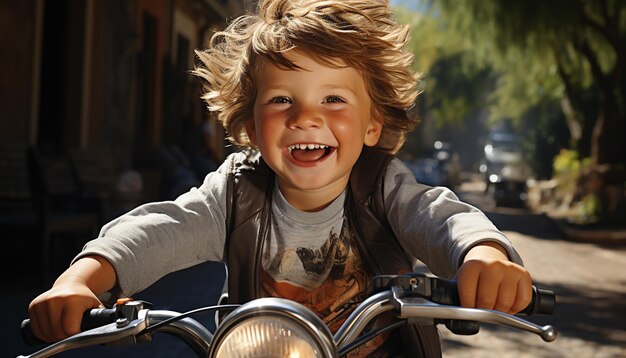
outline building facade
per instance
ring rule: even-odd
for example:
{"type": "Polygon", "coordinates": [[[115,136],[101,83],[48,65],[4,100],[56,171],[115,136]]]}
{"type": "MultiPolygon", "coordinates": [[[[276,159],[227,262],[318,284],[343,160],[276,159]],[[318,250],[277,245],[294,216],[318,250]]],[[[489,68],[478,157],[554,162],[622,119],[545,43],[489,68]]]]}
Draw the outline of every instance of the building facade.
{"type": "MultiPolygon", "coordinates": [[[[2,0],[0,4],[0,36],[4,49],[0,57],[2,80],[0,96],[0,142],[30,145],[49,155],[61,154],[73,148],[92,149],[111,149],[120,154],[118,159],[123,167],[139,167],[149,152],[161,146],[183,147],[189,143],[189,135],[196,135],[198,127],[211,135],[210,144],[216,158],[225,156],[223,130],[213,121],[208,122],[199,95],[199,82],[188,73],[194,66],[194,50],[204,46],[214,31],[224,27],[227,19],[252,9],[252,1],[240,0],[32,0],[14,1],[2,0]]],[[[182,152],[191,148],[180,148],[182,152]]]]}

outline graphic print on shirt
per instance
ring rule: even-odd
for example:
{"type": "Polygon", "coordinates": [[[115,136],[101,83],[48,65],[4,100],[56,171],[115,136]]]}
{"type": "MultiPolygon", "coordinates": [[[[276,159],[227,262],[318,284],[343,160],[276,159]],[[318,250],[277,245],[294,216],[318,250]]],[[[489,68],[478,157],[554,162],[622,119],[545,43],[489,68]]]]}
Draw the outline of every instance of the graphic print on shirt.
{"type": "Polygon", "coordinates": [[[297,248],[296,252],[304,268],[305,272],[320,275],[327,273],[330,279],[336,279],[343,276],[344,271],[350,249],[350,242],[346,238],[342,238],[334,233],[331,233],[331,237],[326,241],[320,249],[311,249],[303,247],[297,248]]]}
{"type": "Polygon", "coordinates": [[[356,306],[363,301],[369,279],[360,258],[352,235],[345,220],[339,233],[331,232],[328,239],[324,241],[321,247],[307,247],[285,248],[282,244],[278,253],[264,264],[260,276],[264,291],[267,295],[287,298],[300,303],[314,311],[327,325],[334,333],[356,306]]]}

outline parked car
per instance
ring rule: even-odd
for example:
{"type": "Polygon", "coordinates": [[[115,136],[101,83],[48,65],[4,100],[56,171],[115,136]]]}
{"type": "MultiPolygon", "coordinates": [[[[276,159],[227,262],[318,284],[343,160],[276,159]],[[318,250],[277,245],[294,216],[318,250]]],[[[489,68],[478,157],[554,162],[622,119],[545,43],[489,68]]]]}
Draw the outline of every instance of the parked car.
{"type": "Polygon", "coordinates": [[[531,174],[530,168],[524,160],[522,148],[516,134],[505,132],[493,132],[489,134],[488,139],[484,147],[484,159],[480,169],[484,176],[486,184],[486,191],[493,199],[497,206],[522,206],[525,204],[527,187],[526,182],[529,178],[531,174]]]}
{"type": "Polygon", "coordinates": [[[427,157],[419,158],[407,164],[415,176],[417,181],[421,183],[433,186],[445,186],[453,189],[461,183],[461,167],[459,155],[453,148],[451,144],[446,142],[436,141],[432,149],[427,157]]]}

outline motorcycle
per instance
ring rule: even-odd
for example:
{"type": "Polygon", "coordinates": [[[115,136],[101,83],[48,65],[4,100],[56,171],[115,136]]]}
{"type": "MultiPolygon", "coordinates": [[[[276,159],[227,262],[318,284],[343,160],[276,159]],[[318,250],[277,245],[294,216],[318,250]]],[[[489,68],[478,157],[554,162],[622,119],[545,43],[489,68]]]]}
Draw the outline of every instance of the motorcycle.
{"type": "MultiPolygon", "coordinates": [[[[556,304],[556,298],[553,292],[533,287],[533,298],[531,304],[517,315],[510,315],[495,310],[460,308],[456,282],[417,273],[402,275],[387,275],[377,276],[372,279],[372,291],[366,300],[359,305],[333,335],[320,318],[307,308],[295,302],[280,298],[260,298],[241,305],[227,304],[200,308],[184,313],[152,309],[148,302],[122,298],[111,308],[92,309],[83,316],[83,332],[48,346],[32,354],[18,357],[48,357],[68,350],[98,345],[129,345],[151,341],[154,332],[164,332],[175,336],[185,342],[199,357],[341,357],[375,337],[403,325],[416,323],[432,325],[443,324],[455,334],[469,335],[479,333],[480,323],[495,324],[533,333],[549,343],[557,339],[557,331],[552,325],[540,326],[518,317],[518,315],[552,314],[556,304]],[[189,316],[206,311],[231,311],[219,323],[214,333],[209,332],[204,326],[189,316]],[[390,311],[394,313],[396,320],[382,327],[370,328],[368,323],[380,315],[390,311]]],[[[29,345],[42,344],[30,331],[30,320],[22,321],[21,331],[23,339],[29,345]]]]}

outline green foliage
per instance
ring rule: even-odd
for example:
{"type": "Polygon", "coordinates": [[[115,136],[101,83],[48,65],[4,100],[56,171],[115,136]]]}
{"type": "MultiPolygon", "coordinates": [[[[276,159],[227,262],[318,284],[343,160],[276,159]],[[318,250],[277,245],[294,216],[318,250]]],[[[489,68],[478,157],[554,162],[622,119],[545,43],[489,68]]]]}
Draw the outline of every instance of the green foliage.
{"type": "Polygon", "coordinates": [[[464,2],[455,1],[450,4],[438,1],[430,3],[430,10],[420,14],[403,8],[394,9],[400,22],[410,24],[412,39],[410,47],[416,58],[416,68],[425,73],[421,87],[428,95],[427,109],[439,126],[449,123],[460,124],[468,114],[482,108],[489,108],[491,121],[504,117],[518,119],[522,114],[549,97],[556,101],[563,96],[563,86],[559,79],[555,65],[545,66],[554,63],[552,52],[542,49],[530,57],[528,48],[507,46],[514,40],[519,42],[517,27],[522,25],[515,19],[509,32],[503,33],[497,27],[503,25],[496,21],[504,5],[494,5],[492,1],[464,2]]]}
{"type": "MultiPolygon", "coordinates": [[[[609,140],[599,141],[596,146],[597,151],[592,153],[596,162],[624,162],[619,153],[624,150],[617,143],[619,122],[626,120],[626,75],[626,1],[612,0],[535,0],[513,1],[471,0],[464,1],[441,0],[430,3],[437,8],[442,20],[455,32],[463,34],[475,44],[474,53],[477,58],[487,63],[499,75],[495,90],[490,98],[490,110],[492,118],[506,117],[520,119],[525,112],[547,99],[558,102],[566,96],[571,106],[566,114],[570,120],[578,121],[586,129],[598,124],[597,130],[608,134],[609,140]],[[616,120],[597,122],[595,113],[604,112],[616,120]],[[606,107],[596,111],[586,111],[590,101],[606,107]],[[584,98],[583,93],[594,93],[595,99],[584,98]]],[[[591,130],[581,134],[591,137],[591,130]]]]}
{"type": "Polygon", "coordinates": [[[461,126],[467,114],[486,105],[487,94],[493,86],[494,76],[487,64],[478,62],[471,43],[465,36],[450,30],[441,18],[427,11],[423,13],[414,12],[398,6],[394,11],[398,20],[411,26],[411,40],[409,44],[409,48],[415,56],[415,69],[423,73],[421,88],[426,94],[425,109],[435,121],[438,127],[451,123],[461,126]]]}
{"type": "Polygon", "coordinates": [[[448,0],[437,1],[444,17],[454,31],[464,35],[474,44],[473,55],[492,69],[499,76],[490,97],[490,115],[492,119],[503,117],[518,119],[527,111],[548,97],[555,100],[562,97],[564,88],[558,77],[555,55],[549,43],[560,42],[554,29],[562,29],[568,27],[573,14],[563,13],[558,3],[534,0],[521,2],[497,2],[484,0],[466,1],[461,2],[448,0]]]}
{"type": "Polygon", "coordinates": [[[580,224],[593,223],[597,222],[600,218],[600,214],[602,210],[602,204],[600,199],[597,194],[588,194],[575,204],[575,216],[571,219],[572,221],[580,224]]]}
{"type": "Polygon", "coordinates": [[[547,101],[557,102],[563,95],[564,89],[563,85],[558,77],[555,65],[547,66],[537,61],[532,61],[528,57],[520,55],[510,55],[504,58],[499,62],[494,63],[494,69],[498,74],[498,79],[496,83],[496,87],[491,94],[491,118],[497,118],[504,117],[518,119],[522,117],[524,113],[547,101]]]}
{"type": "Polygon", "coordinates": [[[590,178],[581,178],[580,168],[595,163],[618,167],[626,165],[626,89],[626,0],[534,0],[512,1],[474,0],[415,0],[420,2],[420,12],[398,11],[401,20],[412,25],[411,49],[415,53],[417,68],[425,73],[422,86],[426,94],[422,110],[437,122],[437,127],[447,127],[451,124],[478,123],[476,113],[488,113],[490,123],[494,123],[502,118],[511,118],[524,138],[528,156],[536,161],[532,166],[544,173],[551,171],[562,181],[562,193],[578,192],[574,205],[579,211],[579,216],[589,219],[606,210],[603,198],[580,186],[590,182],[590,178]],[[579,159],[579,152],[561,152],[551,169],[548,159],[562,147],[571,147],[592,158],[579,159]],[[572,133],[571,139],[563,138],[572,133]]]}
{"type": "Polygon", "coordinates": [[[560,178],[570,178],[569,182],[570,182],[577,178],[580,172],[582,164],[581,160],[579,159],[578,152],[574,150],[562,150],[559,155],[556,156],[553,161],[554,173],[555,177],[560,178]]]}
{"type": "MultiPolygon", "coordinates": [[[[576,193],[582,173],[588,171],[591,166],[591,158],[579,158],[578,152],[574,150],[562,150],[554,159],[553,163],[554,169],[554,177],[559,184],[556,190],[556,199],[562,202],[567,202],[572,200],[574,193],[576,193]]],[[[602,203],[597,193],[589,192],[591,193],[585,193],[583,197],[570,203],[574,209],[574,215],[568,219],[577,223],[588,223],[598,221],[602,208],[602,203]]]]}

